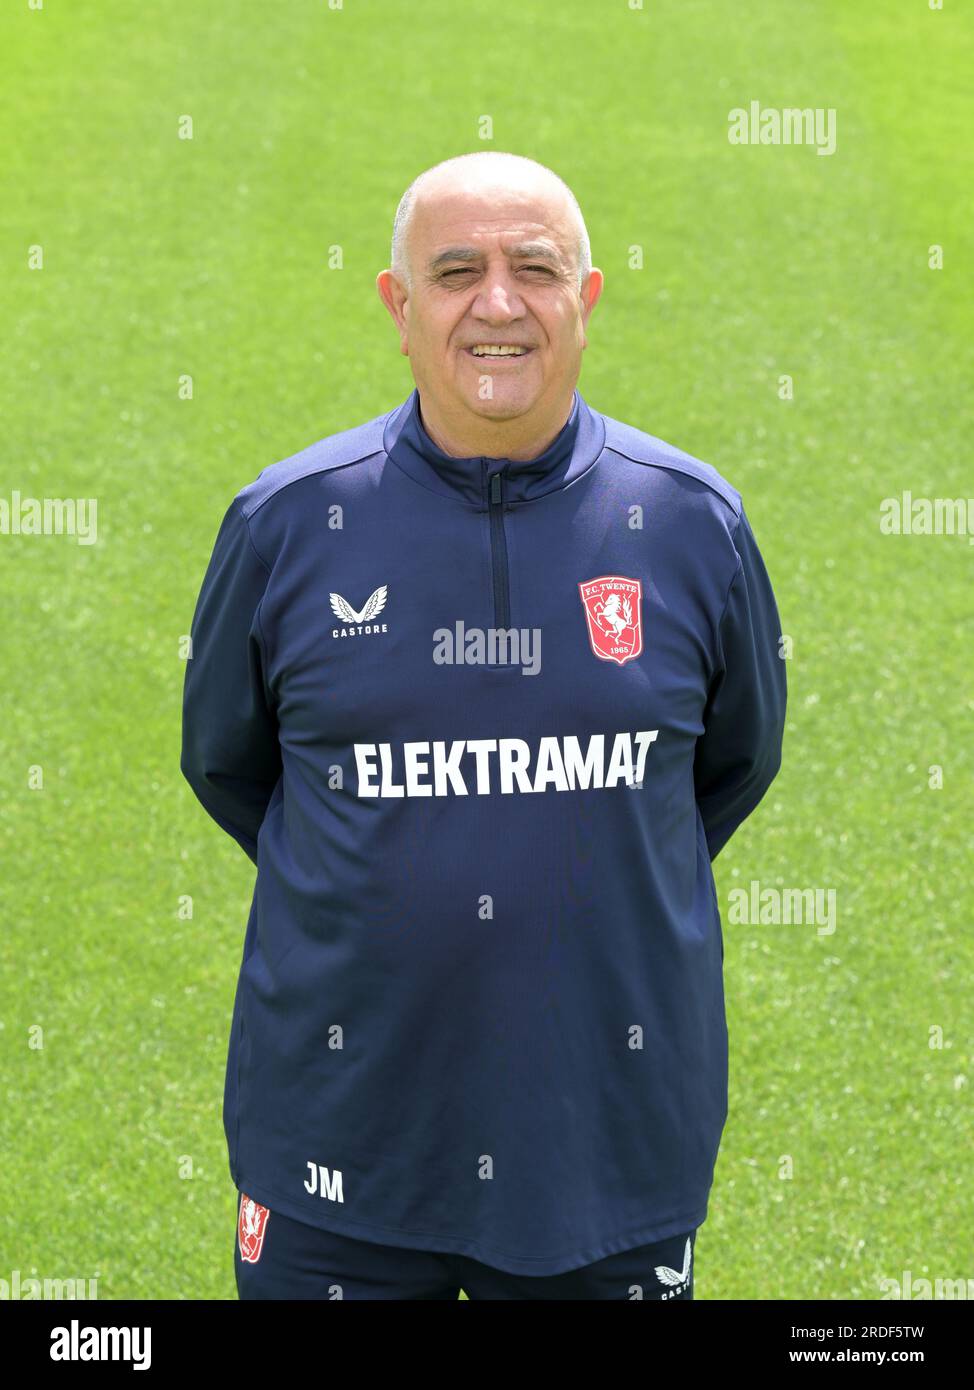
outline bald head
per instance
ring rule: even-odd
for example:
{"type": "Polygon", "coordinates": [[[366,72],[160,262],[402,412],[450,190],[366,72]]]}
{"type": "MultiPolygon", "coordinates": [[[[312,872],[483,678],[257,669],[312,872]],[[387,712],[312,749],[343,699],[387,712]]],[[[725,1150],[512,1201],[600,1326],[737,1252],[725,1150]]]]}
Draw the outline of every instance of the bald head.
{"type": "Polygon", "coordinates": [[[396,215],[391,267],[376,275],[377,291],[396,325],[401,352],[409,358],[427,430],[439,447],[457,457],[533,458],[544,449],[569,417],[590,315],[602,291],[604,276],[591,262],[588,237],[577,200],[553,170],[523,156],[487,151],[452,158],[425,171],[406,191],[396,215]]]}
{"type": "Polygon", "coordinates": [[[579,290],[591,269],[591,249],[586,227],[578,202],[568,185],[549,168],[529,158],[505,152],[479,151],[445,160],[423,172],[410,184],[399,203],[394,222],[391,267],[393,274],[408,288],[412,288],[412,266],[410,260],[410,228],[418,208],[434,213],[438,196],[451,194],[460,189],[488,192],[493,187],[503,188],[507,192],[521,191],[527,197],[547,196],[568,222],[575,254],[579,290]]]}

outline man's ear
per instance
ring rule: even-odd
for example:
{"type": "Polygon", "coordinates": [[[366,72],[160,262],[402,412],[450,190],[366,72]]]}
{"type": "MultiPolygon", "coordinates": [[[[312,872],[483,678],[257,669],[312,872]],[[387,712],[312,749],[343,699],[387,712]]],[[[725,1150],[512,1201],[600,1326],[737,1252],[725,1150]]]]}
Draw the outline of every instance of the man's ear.
{"type": "Polygon", "coordinates": [[[408,355],[408,292],[390,269],[386,269],[379,273],[376,280],[376,286],[380,297],[394,321],[400,336],[400,350],[403,355],[408,355]]]}
{"type": "Polygon", "coordinates": [[[604,285],[604,274],[597,268],[593,267],[584,283],[580,292],[580,297],[582,306],[583,348],[587,346],[587,338],[585,332],[591,314],[601,295],[604,285]]]}

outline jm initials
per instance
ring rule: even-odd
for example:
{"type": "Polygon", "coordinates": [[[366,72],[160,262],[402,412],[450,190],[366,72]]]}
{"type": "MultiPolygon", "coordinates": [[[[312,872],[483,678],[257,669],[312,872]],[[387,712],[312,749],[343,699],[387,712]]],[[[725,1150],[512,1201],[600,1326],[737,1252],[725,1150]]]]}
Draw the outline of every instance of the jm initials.
{"type": "Polygon", "coordinates": [[[310,1177],[305,1180],[303,1185],[308,1193],[313,1195],[317,1192],[321,1198],[343,1203],[342,1180],[342,1174],[340,1170],[330,1171],[327,1167],[308,1161],[307,1166],[310,1171],[310,1177]]]}

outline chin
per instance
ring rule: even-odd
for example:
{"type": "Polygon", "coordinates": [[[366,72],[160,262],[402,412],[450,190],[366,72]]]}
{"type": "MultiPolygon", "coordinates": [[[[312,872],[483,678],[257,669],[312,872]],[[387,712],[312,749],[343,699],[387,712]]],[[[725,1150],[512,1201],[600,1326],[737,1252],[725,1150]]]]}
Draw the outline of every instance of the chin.
{"type": "Polygon", "coordinates": [[[482,417],[496,420],[513,419],[525,414],[534,406],[537,398],[535,394],[523,391],[508,391],[501,388],[492,399],[483,399],[477,392],[467,398],[468,407],[474,412],[482,417]]]}

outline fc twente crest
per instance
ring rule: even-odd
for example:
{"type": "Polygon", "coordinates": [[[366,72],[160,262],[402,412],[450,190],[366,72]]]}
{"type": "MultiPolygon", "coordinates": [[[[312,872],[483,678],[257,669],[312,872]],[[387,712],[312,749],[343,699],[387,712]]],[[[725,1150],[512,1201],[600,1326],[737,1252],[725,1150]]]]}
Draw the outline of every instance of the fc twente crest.
{"type": "Polygon", "coordinates": [[[643,649],[641,607],[641,581],[620,576],[603,576],[579,584],[579,592],[585,613],[592,650],[598,658],[622,664],[639,656],[643,649]]]}
{"type": "Polygon", "coordinates": [[[255,1263],[259,1260],[270,1213],[268,1209],[255,1201],[242,1192],[241,1197],[238,1222],[238,1238],[241,1257],[243,1261],[255,1263]]]}

